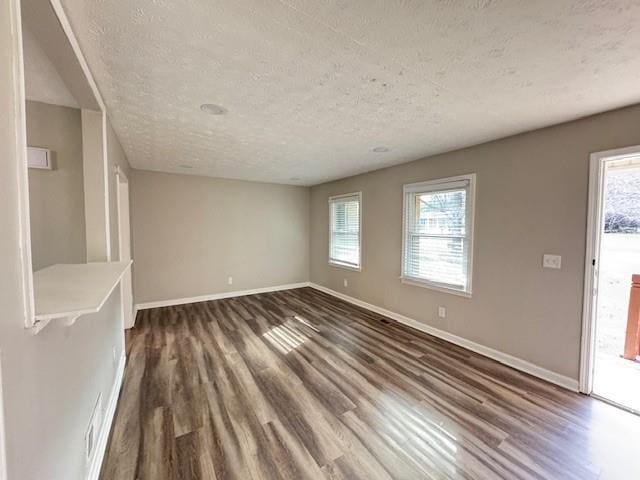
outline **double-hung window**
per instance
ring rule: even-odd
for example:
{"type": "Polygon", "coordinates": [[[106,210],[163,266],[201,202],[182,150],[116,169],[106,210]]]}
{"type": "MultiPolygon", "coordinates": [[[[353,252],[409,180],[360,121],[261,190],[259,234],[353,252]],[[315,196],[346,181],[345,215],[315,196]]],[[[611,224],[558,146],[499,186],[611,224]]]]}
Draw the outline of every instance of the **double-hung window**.
{"type": "Polygon", "coordinates": [[[330,230],[329,249],[329,263],[333,265],[360,270],[361,266],[361,192],[329,197],[330,230]]]}
{"type": "Polygon", "coordinates": [[[471,295],[475,183],[475,174],[466,175],[407,185],[404,186],[404,204],[402,278],[404,282],[468,296],[471,295]]]}

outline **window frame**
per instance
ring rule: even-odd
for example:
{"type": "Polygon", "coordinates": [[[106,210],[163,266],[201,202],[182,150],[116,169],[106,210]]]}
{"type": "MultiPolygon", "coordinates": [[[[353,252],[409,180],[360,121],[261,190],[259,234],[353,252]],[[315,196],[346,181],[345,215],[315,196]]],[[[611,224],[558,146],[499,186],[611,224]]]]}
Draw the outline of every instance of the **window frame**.
{"type": "Polygon", "coordinates": [[[328,223],[328,264],[333,267],[336,267],[358,272],[362,271],[362,218],[363,214],[362,205],[362,191],[347,193],[328,197],[328,216],[329,214],[328,223]],[[332,209],[331,207],[332,203],[341,199],[347,198],[349,197],[357,197],[359,207],[358,211],[359,215],[358,230],[358,241],[359,263],[357,266],[344,263],[335,260],[331,258],[333,235],[332,209]]]}
{"type": "Polygon", "coordinates": [[[402,283],[426,288],[440,292],[471,298],[472,292],[474,253],[475,209],[476,173],[467,174],[407,184],[403,185],[402,233],[401,274],[400,279],[402,283]],[[468,242],[466,290],[457,289],[451,285],[420,278],[406,274],[407,244],[409,231],[408,216],[408,201],[410,194],[434,192],[455,189],[455,183],[468,182],[468,195],[466,201],[465,225],[467,230],[466,238],[468,242]]]}

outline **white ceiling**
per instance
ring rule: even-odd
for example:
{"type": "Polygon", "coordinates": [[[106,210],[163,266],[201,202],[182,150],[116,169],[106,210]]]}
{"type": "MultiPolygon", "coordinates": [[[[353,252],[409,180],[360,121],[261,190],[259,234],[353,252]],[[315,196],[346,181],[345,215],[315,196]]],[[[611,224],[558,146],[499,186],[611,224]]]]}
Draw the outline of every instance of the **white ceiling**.
{"type": "Polygon", "coordinates": [[[611,109],[640,101],[640,1],[496,0],[451,1],[435,0],[219,0],[107,2],[96,0],[62,0],[68,15],[104,97],[115,129],[134,168],[308,185],[407,161],[611,109]],[[203,102],[225,106],[227,115],[209,116],[198,109],[203,102]],[[392,150],[375,154],[371,149],[384,144],[392,150]],[[191,170],[180,169],[181,164],[193,165],[191,170]]]}

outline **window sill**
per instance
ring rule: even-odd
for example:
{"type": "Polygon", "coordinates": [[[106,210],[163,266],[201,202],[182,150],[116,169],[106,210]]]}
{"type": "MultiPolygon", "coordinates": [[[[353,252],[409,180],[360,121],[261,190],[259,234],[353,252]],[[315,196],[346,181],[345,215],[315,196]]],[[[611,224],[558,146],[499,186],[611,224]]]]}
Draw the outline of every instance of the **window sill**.
{"type": "Polygon", "coordinates": [[[330,267],[335,267],[344,269],[357,272],[361,272],[362,268],[361,266],[357,267],[347,265],[338,263],[336,263],[329,261],[328,263],[330,267]]]}
{"type": "Polygon", "coordinates": [[[466,298],[472,298],[472,293],[458,290],[437,285],[432,283],[421,281],[411,278],[404,277],[400,277],[401,283],[414,286],[428,289],[433,290],[438,292],[451,294],[459,296],[466,298]]]}

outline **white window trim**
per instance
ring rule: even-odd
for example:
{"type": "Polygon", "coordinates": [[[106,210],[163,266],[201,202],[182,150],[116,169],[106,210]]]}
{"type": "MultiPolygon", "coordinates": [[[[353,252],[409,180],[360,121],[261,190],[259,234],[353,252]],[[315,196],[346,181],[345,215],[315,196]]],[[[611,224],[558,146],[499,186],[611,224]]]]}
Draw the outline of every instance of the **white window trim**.
{"type": "Polygon", "coordinates": [[[362,251],[362,218],[363,216],[362,191],[355,192],[331,196],[328,199],[329,212],[328,233],[328,264],[331,266],[358,272],[362,271],[363,256],[362,251]],[[354,197],[358,196],[359,210],[359,265],[355,266],[332,260],[331,255],[332,229],[331,218],[331,203],[342,198],[354,197]]]}
{"type": "Polygon", "coordinates": [[[475,207],[476,173],[468,174],[432,180],[403,185],[403,204],[401,268],[401,283],[429,289],[440,292],[452,294],[468,298],[472,298],[472,289],[474,253],[475,207]],[[448,285],[417,278],[405,274],[405,268],[406,264],[405,259],[408,227],[407,222],[407,193],[422,192],[438,190],[444,183],[448,186],[455,186],[456,181],[461,183],[469,181],[469,196],[467,201],[468,234],[469,242],[468,246],[469,254],[469,259],[467,273],[467,290],[462,290],[453,288],[448,285]]]}

